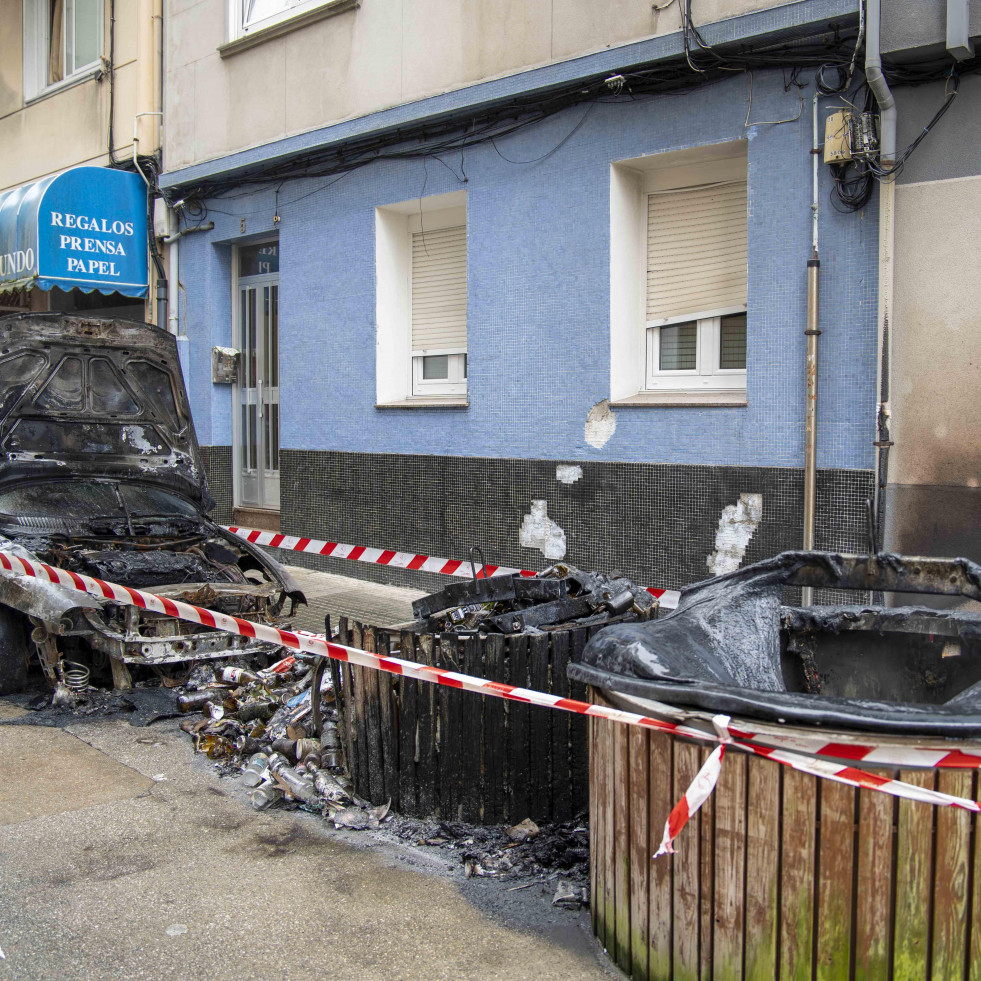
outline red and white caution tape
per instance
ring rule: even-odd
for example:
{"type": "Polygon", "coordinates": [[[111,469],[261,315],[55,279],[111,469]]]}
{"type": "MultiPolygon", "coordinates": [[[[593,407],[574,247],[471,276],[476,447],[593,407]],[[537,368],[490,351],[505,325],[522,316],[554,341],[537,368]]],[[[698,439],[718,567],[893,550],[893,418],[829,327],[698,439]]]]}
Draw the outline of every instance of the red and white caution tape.
{"type": "MultiPolygon", "coordinates": [[[[469,579],[473,573],[469,562],[429,556],[422,554],[318,540],[228,525],[227,529],[253,544],[334,558],[339,558],[416,571],[423,571],[469,579]]],[[[474,568],[477,579],[503,575],[517,575],[531,579],[539,574],[535,571],[488,564],[476,564],[474,568]]],[[[681,592],[653,587],[644,587],[665,609],[675,609],[681,592]]]]}
{"type": "MultiPolygon", "coordinates": [[[[720,742],[716,761],[720,766],[724,748],[729,745],[810,774],[859,788],[867,788],[938,806],[950,806],[981,813],[980,803],[828,761],[762,746],[740,738],[738,730],[724,717],[717,717],[715,733],[606,706],[599,706],[396,658],[387,657],[336,644],[319,635],[283,630],[80,574],[0,551],[0,570],[13,575],[25,575],[102,598],[313,655],[324,656],[418,680],[454,688],[641,727],[699,741],[720,742]]],[[[933,766],[959,768],[981,766],[981,758],[961,753],[962,758],[936,762],[933,766]]],[[[688,817],[680,813],[672,827],[676,838],[688,817]]],[[[690,804],[686,796],[688,815],[702,791],[701,785],[693,790],[690,804]]],[[[703,781],[710,793],[714,782],[710,772],[703,781]]]]}
{"type": "Polygon", "coordinates": [[[711,753],[678,803],[673,807],[666,822],[661,844],[653,858],[675,853],[674,842],[689,820],[700,808],[714,791],[721,773],[721,766],[726,747],[731,741],[729,734],[730,717],[726,716],[717,716],[712,720],[721,742],[711,753]]]}

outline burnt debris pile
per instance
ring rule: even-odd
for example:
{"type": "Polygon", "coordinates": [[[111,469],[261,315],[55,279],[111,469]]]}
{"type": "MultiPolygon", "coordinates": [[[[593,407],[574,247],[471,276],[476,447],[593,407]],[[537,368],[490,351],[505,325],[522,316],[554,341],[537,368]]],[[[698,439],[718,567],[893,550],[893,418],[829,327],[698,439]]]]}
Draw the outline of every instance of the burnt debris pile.
{"type": "Polygon", "coordinates": [[[528,818],[513,826],[478,826],[456,821],[425,821],[397,818],[391,827],[397,837],[415,846],[436,846],[459,854],[467,878],[502,878],[557,882],[553,905],[574,909],[588,904],[589,852],[589,831],[584,814],[574,821],[537,824],[528,818]]]}
{"type": "Polygon", "coordinates": [[[520,574],[480,577],[476,572],[470,581],[457,583],[413,602],[414,629],[426,633],[450,633],[461,635],[484,633],[516,634],[543,631],[569,626],[647,620],[656,615],[657,602],[649,592],[618,573],[607,574],[583,571],[567,564],[557,564],[533,577],[524,577],[520,574]]]}
{"type": "Polygon", "coordinates": [[[389,802],[372,803],[357,794],[345,767],[331,677],[323,661],[314,663],[289,656],[264,669],[205,665],[195,668],[175,700],[184,717],[179,726],[192,737],[196,751],[207,755],[226,776],[240,775],[254,809],[289,808],[320,814],[336,828],[356,830],[387,828],[394,837],[418,847],[437,847],[457,854],[466,877],[558,881],[555,905],[573,909],[588,903],[588,826],[584,819],[538,825],[528,818],[516,825],[477,826],[460,821],[412,819],[391,811],[389,802]]]}
{"type": "Polygon", "coordinates": [[[321,813],[338,827],[375,828],[388,816],[388,805],[374,806],[356,795],[344,769],[330,680],[321,666],[289,656],[266,668],[254,671],[238,666],[213,667],[206,664],[195,670],[177,701],[178,708],[188,716],[179,725],[192,737],[196,751],[207,754],[227,774],[241,773],[254,808],[261,810],[283,804],[321,813]]]}

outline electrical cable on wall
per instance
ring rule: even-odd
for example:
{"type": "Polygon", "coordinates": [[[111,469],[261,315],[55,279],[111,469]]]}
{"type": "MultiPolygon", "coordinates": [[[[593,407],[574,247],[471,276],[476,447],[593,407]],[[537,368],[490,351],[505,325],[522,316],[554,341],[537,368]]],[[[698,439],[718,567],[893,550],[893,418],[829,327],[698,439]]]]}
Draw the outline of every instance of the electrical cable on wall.
{"type": "MultiPolygon", "coordinates": [[[[436,157],[504,139],[576,105],[599,102],[610,106],[627,106],[645,96],[654,97],[683,92],[697,86],[729,78],[733,72],[778,67],[798,70],[831,62],[847,65],[853,56],[856,36],[854,27],[835,24],[819,36],[782,43],[711,46],[689,20],[689,43],[710,54],[711,62],[693,71],[683,56],[571,82],[542,93],[532,93],[482,108],[474,108],[345,142],[343,148],[320,148],[250,171],[218,177],[179,189],[185,200],[209,201],[208,210],[221,211],[215,198],[232,198],[243,192],[251,194],[251,187],[277,183],[281,180],[337,176],[383,160],[402,160],[436,157]],[[624,95],[615,95],[618,86],[624,95]]],[[[314,194],[321,187],[303,193],[314,194]]],[[[282,208],[294,202],[281,202],[282,208]]]]}
{"type": "MultiPolygon", "coordinates": [[[[511,136],[582,103],[622,107],[641,101],[685,92],[732,77],[732,73],[778,68],[791,69],[791,84],[803,70],[817,69],[816,84],[824,95],[851,93],[851,101],[875,108],[864,77],[853,87],[859,50],[864,37],[864,20],[861,10],[857,26],[833,23],[819,35],[789,40],[743,43],[711,44],[691,19],[691,0],[678,0],[682,21],[684,54],[652,65],[633,66],[483,107],[473,107],[345,142],[341,147],[319,148],[253,169],[212,178],[169,192],[183,197],[185,209],[193,200],[203,222],[209,210],[240,217],[269,210],[265,207],[245,212],[221,209],[220,202],[254,194],[256,188],[300,179],[331,178],[293,198],[279,201],[278,211],[325,190],[348,174],[376,162],[435,158],[465,183],[464,153],[472,148],[490,143],[501,158],[517,165],[537,164],[557,152],[585,123],[588,113],[548,152],[528,160],[510,158],[498,145],[511,136]],[[461,175],[448,165],[441,155],[460,153],[461,175]]],[[[955,88],[933,120],[887,172],[865,161],[832,164],[834,205],[839,211],[859,211],[869,200],[876,180],[892,178],[947,109],[956,94],[957,78],[944,62],[883,67],[891,85],[916,85],[951,77],[955,88]]],[[[981,58],[960,63],[960,74],[978,71],[981,58]]]]}
{"type": "MultiPolygon", "coordinates": [[[[838,211],[855,212],[865,207],[871,197],[876,181],[893,180],[903,171],[906,162],[949,109],[957,95],[960,82],[960,73],[952,66],[947,66],[941,76],[946,78],[944,101],[917,137],[897,155],[897,159],[888,167],[884,167],[874,158],[859,157],[830,164],[833,179],[832,204],[838,211]]],[[[873,114],[875,107],[874,95],[864,79],[849,99],[842,95],[842,101],[858,114],[873,114]],[[864,102],[859,102],[864,91],[864,102]]],[[[816,74],[816,83],[823,94],[842,94],[846,80],[839,74],[838,84],[830,83],[825,74],[826,65],[816,74]]],[[[921,84],[927,77],[915,74],[917,80],[914,84],[921,84]]]]}

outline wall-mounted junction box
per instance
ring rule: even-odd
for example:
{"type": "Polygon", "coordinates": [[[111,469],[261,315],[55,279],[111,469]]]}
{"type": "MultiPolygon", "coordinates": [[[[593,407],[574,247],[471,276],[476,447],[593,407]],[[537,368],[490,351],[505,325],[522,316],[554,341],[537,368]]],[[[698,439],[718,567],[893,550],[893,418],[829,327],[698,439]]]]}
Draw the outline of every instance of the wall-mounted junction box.
{"type": "Polygon", "coordinates": [[[879,147],[878,139],[877,116],[871,113],[861,113],[848,109],[843,109],[829,115],[825,120],[824,163],[839,163],[858,158],[864,159],[877,156],[879,147]]]}
{"type": "Polygon", "coordinates": [[[212,350],[212,378],[213,384],[234,384],[238,379],[238,371],[240,356],[240,352],[232,348],[216,346],[212,350]]]}

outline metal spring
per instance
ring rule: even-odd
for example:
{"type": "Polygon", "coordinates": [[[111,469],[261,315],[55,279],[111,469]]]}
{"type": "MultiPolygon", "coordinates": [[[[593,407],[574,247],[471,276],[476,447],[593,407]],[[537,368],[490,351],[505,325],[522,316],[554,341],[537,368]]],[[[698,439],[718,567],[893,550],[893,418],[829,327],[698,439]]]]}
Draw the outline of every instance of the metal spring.
{"type": "Polygon", "coordinates": [[[88,687],[90,679],[90,668],[77,662],[65,661],[64,683],[71,691],[80,692],[84,690],[88,687]]]}

